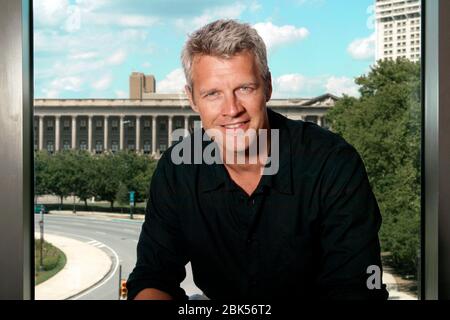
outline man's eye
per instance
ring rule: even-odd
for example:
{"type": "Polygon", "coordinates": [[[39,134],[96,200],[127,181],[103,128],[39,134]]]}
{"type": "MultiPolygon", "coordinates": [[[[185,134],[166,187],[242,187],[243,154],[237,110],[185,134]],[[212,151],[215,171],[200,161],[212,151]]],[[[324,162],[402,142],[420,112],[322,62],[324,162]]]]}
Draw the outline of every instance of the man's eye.
{"type": "Polygon", "coordinates": [[[206,94],[205,97],[214,97],[218,95],[218,92],[214,91],[216,92],[211,92],[206,94]]]}
{"type": "Polygon", "coordinates": [[[253,91],[253,88],[251,87],[242,87],[241,86],[240,91],[244,93],[249,93],[253,91]]]}

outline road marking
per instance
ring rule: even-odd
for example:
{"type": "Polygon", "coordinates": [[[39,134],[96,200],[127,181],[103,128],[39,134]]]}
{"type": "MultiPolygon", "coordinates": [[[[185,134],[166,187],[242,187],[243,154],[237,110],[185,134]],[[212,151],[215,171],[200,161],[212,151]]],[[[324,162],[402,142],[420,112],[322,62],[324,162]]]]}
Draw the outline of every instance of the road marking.
{"type": "MultiPolygon", "coordinates": [[[[89,289],[84,292],[80,293],[82,294],[77,294],[69,298],[71,300],[76,300],[88,294],[102,286],[106,283],[114,276],[118,269],[120,260],[118,255],[115,250],[114,250],[110,247],[108,245],[104,245],[104,247],[110,251],[113,255],[115,260],[113,263],[115,264],[114,270],[111,272],[109,276],[105,278],[89,289]]],[[[92,241],[97,241],[92,238],[75,234],[71,233],[64,233],[64,235],[70,235],[92,241]]]]}

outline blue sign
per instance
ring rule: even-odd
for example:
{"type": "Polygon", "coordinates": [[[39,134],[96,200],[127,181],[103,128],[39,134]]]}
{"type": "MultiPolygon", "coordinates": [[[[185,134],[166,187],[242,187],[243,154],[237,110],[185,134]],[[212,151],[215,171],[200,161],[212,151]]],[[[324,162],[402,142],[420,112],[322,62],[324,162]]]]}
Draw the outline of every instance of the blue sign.
{"type": "Polygon", "coordinates": [[[130,191],[129,194],[130,200],[130,204],[132,204],[133,206],[135,199],[135,193],[134,191],[130,191]]]}

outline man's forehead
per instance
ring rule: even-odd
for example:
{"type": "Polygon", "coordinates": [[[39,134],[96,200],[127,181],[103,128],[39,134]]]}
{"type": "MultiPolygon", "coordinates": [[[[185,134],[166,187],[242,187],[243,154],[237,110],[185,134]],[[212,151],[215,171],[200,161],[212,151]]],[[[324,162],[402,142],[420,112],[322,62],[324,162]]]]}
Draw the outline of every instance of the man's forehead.
{"type": "Polygon", "coordinates": [[[244,53],[242,54],[238,54],[231,57],[221,57],[213,55],[201,55],[194,58],[191,70],[193,79],[200,77],[204,78],[205,76],[209,77],[220,76],[223,71],[223,74],[231,73],[237,75],[246,75],[251,78],[258,77],[259,74],[254,57],[248,56],[244,53]],[[229,62],[240,60],[240,64],[233,64],[229,62]],[[242,56],[245,60],[240,59],[242,56]]]}

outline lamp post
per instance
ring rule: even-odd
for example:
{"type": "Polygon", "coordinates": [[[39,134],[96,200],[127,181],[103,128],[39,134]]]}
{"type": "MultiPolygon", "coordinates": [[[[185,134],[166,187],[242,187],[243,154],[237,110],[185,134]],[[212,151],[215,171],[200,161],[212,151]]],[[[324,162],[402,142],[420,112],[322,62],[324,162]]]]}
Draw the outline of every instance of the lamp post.
{"type": "Polygon", "coordinates": [[[43,252],[44,234],[44,210],[45,210],[43,205],[41,205],[40,214],[40,219],[39,223],[40,227],[40,261],[39,270],[42,271],[44,270],[43,261],[43,252]]]}

